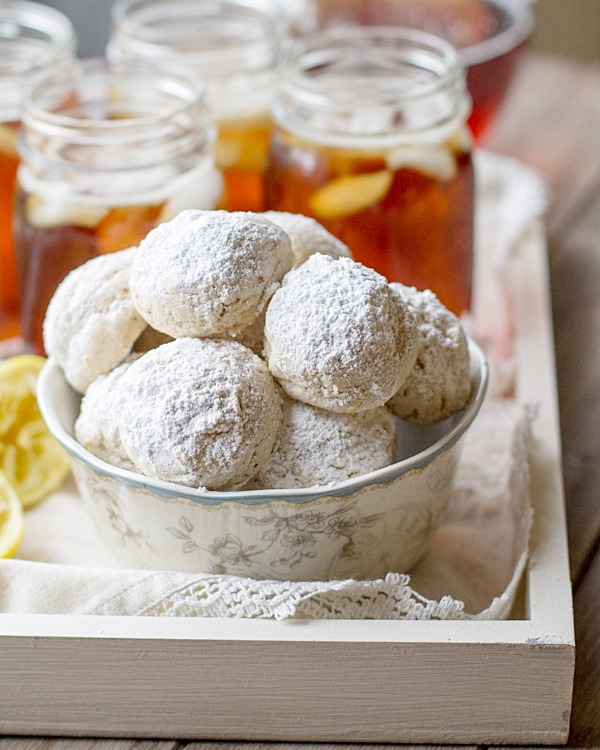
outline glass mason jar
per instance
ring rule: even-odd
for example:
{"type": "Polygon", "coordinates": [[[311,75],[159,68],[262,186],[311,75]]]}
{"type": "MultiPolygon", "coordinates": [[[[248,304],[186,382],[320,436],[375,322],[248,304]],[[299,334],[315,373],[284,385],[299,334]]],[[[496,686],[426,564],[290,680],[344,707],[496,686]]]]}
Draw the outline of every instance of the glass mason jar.
{"type": "Polygon", "coordinates": [[[89,59],[53,68],[32,80],[23,100],[15,223],[15,235],[21,293],[21,329],[23,338],[35,351],[42,352],[42,322],[48,302],[59,283],[70,270],[97,255],[135,246],[151,228],[186,208],[215,208],[222,194],[222,177],[215,167],[212,152],[214,132],[203,83],[189,71],[144,65],[111,64],[102,59],[89,59]]]}
{"type": "Polygon", "coordinates": [[[44,5],[24,0],[0,0],[0,339],[15,336],[18,332],[19,302],[17,274],[12,232],[13,210],[15,178],[18,164],[17,139],[19,124],[19,104],[24,85],[30,76],[48,65],[74,58],[77,43],[74,30],[68,18],[61,13],[44,5]]]}
{"type": "Polygon", "coordinates": [[[511,83],[518,61],[535,26],[534,5],[536,0],[279,0],[289,10],[290,18],[289,25],[291,35],[310,34],[336,26],[399,26],[419,29],[443,37],[457,48],[466,70],[467,83],[473,102],[469,125],[477,142],[482,142],[502,103],[511,83]]]}
{"type": "Polygon", "coordinates": [[[357,260],[378,270],[390,280],[433,290],[449,308],[459,315],[470,307],[473,243],[474,178],[471,154],[471,135],[466,123],[471,105],[457,51],[446,41],[424,32],[398,28],[352,27],[329,30],[291,42],[281,59],[279,87],[271,111],[275,122],[265,180],[265,208],[311,215],[349,246],[357,260]]]}
{"type": "Polygon", "coordinates": [[[145,60],[174,63],[191,68],[208,82],[209,100],[217,127],[216,160],[225,177],[225,193],[221,209],[262,211],[262,180],[269,140],[270,126],[269,108],[276,81],[276,62],[285,27],[285,16],[275,0],[118,0],[113,7],[113,26],[106,54],[112,60],[145,60]]]}

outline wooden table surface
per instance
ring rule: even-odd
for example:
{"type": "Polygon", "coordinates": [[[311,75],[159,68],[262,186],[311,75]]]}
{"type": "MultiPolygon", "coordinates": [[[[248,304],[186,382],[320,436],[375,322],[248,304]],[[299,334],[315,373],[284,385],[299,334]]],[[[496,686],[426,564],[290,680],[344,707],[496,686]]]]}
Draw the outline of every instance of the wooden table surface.
{"type": "MultiPolygon", "coordinates": [[[[546,176],[552,194],[547,222],[563,448],[564,473],[574,602],[577,656],[569,748],[600,748],[600,346],[600,145],[600,67],[562,59],[529,55],[524,61],[502,113],[487,139],[486,147],[517,157],[546,176]]],[[[72,739],[25,737],[4,737],[0,739],[0,750],[144,750],[182,748],[189,750],[262,750],[269,743],[245,743],[72,739]]],[[[297,747],[287,743],[273,743],[287,750],[297,747]]],[[[308,745],[318,750],[324,745],[308,745]]],[[[360,745],[344,745],[350,750],[360,745]]]]}

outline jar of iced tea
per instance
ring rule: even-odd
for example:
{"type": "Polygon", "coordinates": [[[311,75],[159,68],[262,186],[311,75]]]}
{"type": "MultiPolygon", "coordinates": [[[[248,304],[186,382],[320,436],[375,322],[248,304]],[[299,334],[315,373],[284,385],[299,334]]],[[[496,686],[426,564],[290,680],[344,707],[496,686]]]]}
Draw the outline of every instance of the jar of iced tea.
{"type": "Polygon", "coordinates": [[[269,107],[276,80],[276,61],[285,27],[285,15],[275,0],[117,0],[112,11],[113,27],[107,50],[108,58],[118,60],[147,60],[175,63],[189,67],[206,80],[209,88],[209,99],[217,128],[216,159],[225,179],[225,192],[222,207],[231,210],[261,210],[263,203],[262,184],[270,131],[269,107]]]}
{"type": "Polygon", "coordinates": [[[44,5],[24,0],[0,0],[0,340],[17,334],[19,310],[16,262],[13,245],[12,226],[15,178],[18,164],[17,139],[19,124],[19,102],[25,83],[30,76],[47,65],[74,58],[76,48],[76,36],[70,20],[61,13],[44,5]]]}
{"type": "Polygon", "coordinates": [[[290,33],[294,35],[304,35],[339,26],[379,26],[416,28],[445,38],[456,47],[466,69],[467,83],[473,102],[469,125],[477,142],[483,141],[506,95],[522,51],[534,28],[534,0],[280,0],[281,4],[288,9],[290,33]]]}
{"type": "Polygon", "coordinates": [[[47,304],[59,283],[70,270],[95,256],[135,246],[151,228],[186,208],[215,208],[222,194],[222,177],[214,165],[212,150],[214,128],[206,100],[206,86],[190,71],[137,64],[109,63],[102,59],[89,59],[53,68],[31,80],[23,101],[16,207],[15,235],[21,293],[21,331],[24,339],[35,351],[42,351],[42,323],[47,304]]]}
{"type": "Polygon", "coordinates": [[[449,308],[459,315],[470,308],[473,241],[474,181],[470,131],[465,123],[471,107],[463,69],[456,51],[447,41],[421,31],[396,28],[352,27],[329,30],[291,42],[282,57],[279,88],[272,105],[274,128],[265,183],[266,208],[310,215],[349,245],[356,259],[394,280],[421,288],[431,288],[449,308]]]}

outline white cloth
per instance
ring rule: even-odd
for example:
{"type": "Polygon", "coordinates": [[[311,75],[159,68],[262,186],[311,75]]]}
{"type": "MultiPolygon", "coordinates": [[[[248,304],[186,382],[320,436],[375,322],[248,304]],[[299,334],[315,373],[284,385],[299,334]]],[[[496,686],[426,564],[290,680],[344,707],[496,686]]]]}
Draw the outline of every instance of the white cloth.
{"type": "MultiPolygon", "coordinates": [[[[257,581],[241,577],[121,569],[98,538],[71,480],[39,506],[27,512],[26,534],[18,552],[20,558],[0,561],[0,611],[8,613],[60,613],[116,615],[298,618],[441,619],[501,619],[509,617],[526,563],[532,514],[528,489],[528,443],[534,410],[518,406],[504,395],[511,352],[498,344],[511,332],[493,310],[480,319],[476,314],[473,329],[490,346],[493,369],[506,368],[498,387],[493,387],[464,444],[448,510],[425,556],[410,573],[391,571],[383,580],[308,582],[257,581]]],[[[530,171],[509,159],[482,153],[476,157],[479,177],[477,216],[478,254],[491,255],[482,266],[493,271],[482,272],[476,282],[493,288],[494,299],[501,299],[501,273],[496,273],[512,252],[518,252],[520,237],[545,208],[545,192],[542,182],[530,171]]]]}

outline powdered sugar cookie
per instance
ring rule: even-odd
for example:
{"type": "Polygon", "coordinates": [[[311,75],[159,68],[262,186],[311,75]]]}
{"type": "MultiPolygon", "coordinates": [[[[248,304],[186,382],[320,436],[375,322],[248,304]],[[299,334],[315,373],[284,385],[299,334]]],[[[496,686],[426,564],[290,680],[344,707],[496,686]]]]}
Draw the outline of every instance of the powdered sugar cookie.
{"type": "Polygon", "coordinates": [[[416,325],[404,302],[392,292],[386,279],[374,271],[348,258],[335,259],[321,254],[315,254],[299,267],[289,272],[268,306],[265,324],[265,356],[271,371],[282,387],[291,397],[331,411],[350,413],[383,405],[398,389],[412,368],[416,355],[416,325]]]}
{"type": "Polygon", "coordinates": [[[258,214],[239,212],[186,210],[173,219],[151,230],[141,243],[132,267],[130,281],[133,298],[138,311],[152,327],[173,337],[199,336],[204,337],[238,331],[252,323],[260,314],[292,264],[291,241],[282,229],[258,214]]]}
{"type": "Polygon", "coordinates": [[[398,391],[388,404],[392,411],[405,420],[420,424],[433,424],[446,418],[466,405],[471,392],[469,350],[466,336],[457,317],[446,308],[431,290],[422,291],[397,283],[391,283],[392,290],[406,301],[416,320],[418,333],[418,353],[414,367],[398,391]]]}
{"type": "Polygon", "coordinates": [[[121,398],[120,380],[133,361],[141,355],[133,355],[109,373],[100,376],[90,384],[81,402],[80,412],[74,426],[75,437],[86,449],[101,459],[115,466],[133,471],[135,467],[122,445],[119,433],[118,422],[121,398]]]}
{"type": "Polygon", "coordinates": [[[309,487],[337,482],[384,467],[393,461],[395,453],[395,418],[385,406],[350,414],[335,413],[284,397],[281,424],[274,450],[266,463],[246,489],[309,487]]]}
{"type": "Polygon", "coordinates": [[[281,412],[280,393],[264,362],[243,345],[227,340],[180,338],[148,352],[130,366],[120,382],[124,394],[119,415],[119,430],[124,449],[141,472],[149,476],[189,486],[213,489],[231,489],[245,484],[263,465],[271,453],[279,426],[281,412]]]}
{"type": "Polygon", "coordinates": [[[43,332],[46,353],[60,364],[68,382],[81,393],[101,374],[109,372],[126,357],[135,341],[147,325],[135,308],[130,294],[129,283],[130,268],[137,249],[130,249],[96,257],[70,272],[58,287],[49,304],[44,321],[43,332]]]}
{"type": "Polygon", "coordinates": [[[335,258],[340,257],[352,257],[352,253],[347,245],[333,235],[313,218],[300,214],[276,211],[267,211],[262,214],[268,219],[278,225],[289,235],[292,244],[293,260],[294,267],[301,265],[311,255],[318,252],[335,258]]]}

